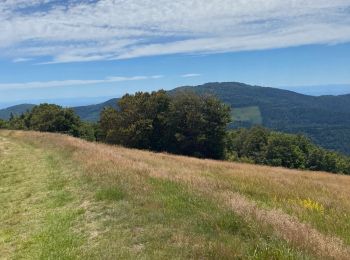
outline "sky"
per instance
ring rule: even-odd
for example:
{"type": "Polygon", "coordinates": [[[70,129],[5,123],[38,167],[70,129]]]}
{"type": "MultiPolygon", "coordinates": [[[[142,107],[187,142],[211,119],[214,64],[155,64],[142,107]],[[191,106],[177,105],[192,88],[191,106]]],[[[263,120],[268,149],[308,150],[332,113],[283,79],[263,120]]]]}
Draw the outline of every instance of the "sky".
{"type": "Polygon", "coordinates": [[[128,92],[168,89],[184,85],[195,85],[208,82],[235,81],[256,85],[286,88],[309,94],[335,94],[350,93],[350,0],[144,0],[0,0],[0,107],[25,102],[53,101],[67,105],[101,101],[107,98],[120,96],[128,92]]]}

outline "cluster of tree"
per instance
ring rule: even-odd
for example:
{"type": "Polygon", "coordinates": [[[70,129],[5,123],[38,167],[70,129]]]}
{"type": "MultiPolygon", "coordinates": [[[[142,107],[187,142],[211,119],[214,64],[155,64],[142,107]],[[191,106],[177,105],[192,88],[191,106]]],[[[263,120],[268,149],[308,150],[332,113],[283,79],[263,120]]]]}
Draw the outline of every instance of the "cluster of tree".
{"type": "MultiPolygon", "coordinates": [[[[319,96],[319,97],[304,95],[281,89],[253,86],[235,82],[224,82],[222,83],[208,83],[203,85],[191,87],[182,87],[173,91],[181,90],[185,88],[200,94],[207,93],[211,93],[219,98],[219,99],[232,107],[244,108],[249,107],[258,107],[263,118],[263,126],[278,131],[290,133],[301,133],[311,138],[313,142],[327,149],[338,151],[346,154],[350,156],[350,95],[332,96],[319,96]]],[[[235,128],[242,127],[250,127],[254,125],[253,118],[248,118],[244,121],[236,121],[232,124],[235,128]]]]}
{"type": "Polygon", "coordinates": [[[145,93],[140,92],[133,95],[126,95],[119,100],[118,105],[118,109],[110,108],[105,108],[101,114],[100,122],[101,132],[100,138],[107,143],[118,144],[129,147],[157,151],[164,151],[172,153],[206,158],[223,159],[224,157],[227,124],[230,122],[230,108],[212,96],[197,95],[190,92],[181,92],[173,95],[169,95],[164,91],[157,91],[159,92],[145,93]]]}
{"type": "Polygon", "coordinates": [[[8,123],[4,120],[0,119],[0,129],[4,129],[8,128],[8,123]]]}
{"type": "Polygon", "coordinates": [[[0,122],[0,129],[2,124],[6,128],[20,130],[31,130],[45,132],[53,132],[62,133],[70,135],[92,141],[95,140],[95,133],[94,126],[89,123],[82,122],[79,117],[75,114],[73,110],[56,105],[50,104],[42,104],[34,107],[32,110],[17,116],[12,114],[8,122],[0,122]]]}
{"type": "Polygon", "coordinates": [[[278,132],[274,132],[262,127],[257,126],[250,129],[241,129],[228,132],[227,137],[226,155],[229,160],[249,162],[274,166],[280,166],[289,168],[304,169],[350,174],[350,159],[337,153],[323,149],[314,144],[308,139],[301,135],[286,134],[278,132]]]}
{"type": "Polygon", "coordinates": [[[82,122],[73,110],[50,104],[42,104],[19,116],[11,116],[9,121],[0,120],[0,129],[3,128],[62,133],[92,141],[98,141],[126,146],[127,147],[179,154],[204,158],[222,159],[283,167],[350,174],[350,159],[337,153],[322,149],[303,136],[274,132],[262,127],[254,127],[249,129],[227,130],[231,119],[230,108],[213,96],[196,94],[192,92],[178,92],[170,94],[163,91],[148,93],[139,92],[133,95],[126,95],[119,100],[117,108],[107,107],[101,112],[100,121],[96,124],[82,122]]]}

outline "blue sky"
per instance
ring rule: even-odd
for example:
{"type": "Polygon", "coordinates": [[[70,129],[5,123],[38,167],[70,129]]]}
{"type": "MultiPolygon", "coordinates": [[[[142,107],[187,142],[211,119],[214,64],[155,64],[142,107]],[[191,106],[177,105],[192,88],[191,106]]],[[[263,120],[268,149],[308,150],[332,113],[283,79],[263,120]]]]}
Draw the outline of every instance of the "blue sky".
{"type": "Polygon", "coordinates": [[[0,90],[0,106],[22,102],[60,100],[70,103],[88,102],[106,98],[140,90],[170,89],[182,85],[191,85],[219,81],[235,81],[272,87],[309,86],[342,84],[350,86],[350,0],[317,1],[311,0],[207,0],[161,0],[157,1],[145,0],[102,0],[98,1],[86,0],[59,1],[55,0],[13,0],[0,2],[0,90]]]}

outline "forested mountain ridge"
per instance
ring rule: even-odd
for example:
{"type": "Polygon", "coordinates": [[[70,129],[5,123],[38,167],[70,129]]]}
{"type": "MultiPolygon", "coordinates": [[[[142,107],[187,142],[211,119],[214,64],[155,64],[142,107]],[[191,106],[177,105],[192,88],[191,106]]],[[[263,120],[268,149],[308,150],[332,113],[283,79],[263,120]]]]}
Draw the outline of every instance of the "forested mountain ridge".
{"type": "Polygon", "coordinates": [[[0,109],[0,119],[8,120],[10,118],[11,114],[15,115],[19,115],[26,112],[27,111],[32,109],[35,105],[31,104],[19,104],[21,105],[17,105],[9,107],[4,109],[0,109]]]}
{"type": "Polygon", "coordinates": [[[83,120],[85,121],[89,121],[93,122],[98,121],[101,111],[106,107],[117,107],[117,103],[118,99],[116,98],[112,99],[111,99],[103,103],[92,105],[83,106],[73,107],[74,112],[83,120]]]}
{"type": "MultiPolygon", "coordinates": [[[[206,93],[215,95],[224,102],[230,105],[233,109],[238,108],[243,111],[247,108],[256,107],[261,114],[262,125],[269,128],[280,131],[294,133],[301,133],[310,137],[313,141],[326,148],[340,151],[344,153],[350,154],[350,95],[332,96],[321,96],[317,97],[300,94],[290,91],[266,87],[252,86],[240,83],[229,82],[227,83],[210,83],[198,86],[192,86],[182,87],[172,90],[172,92],[181,91],[193,91],[201,94],[206,93]]],[[[252,120],[248,117],[243,121],[235,121],[232,127],[247,126],[252,125],[252,120]]]]}
{"type": "MultiPolygon", "coordinates": [[[[256,124],[261,124],[266,127],[280,131],[292,133],[300,133],[309,137],[318,144],[328,149],[336,150],[350,155],[350,94],[337,96],[310,96],[296,93],[291,91],[267,87],[253,86],[241,83],[233,82],[226,82],[222,83],[209,83],[197,86],[190,86],[180,87],[168,92],[171,94],[177,92],[189,90],[201,94],[206,93],[214,95],[233,108],[232,116],[233,118],[232,128],[245,127],[249,127],[256,124]]],[[[103,108],[107,106],[116,106],[118,99],[112,99],[106,102],[94,105],[75,107],[73,109],[83,120],[90,121],[97,121],[103,108]]],[[[0,110],[0,118],[2,118],[5,110],[0,110]]],[[[12,109],[7,109],[6,112],[8,117],[12,109]]],[[[21,112],[16,108],[15,115],[21,112]]],[[[24,112],[29,108],[26,108],[22,110],[24,112]]]]}

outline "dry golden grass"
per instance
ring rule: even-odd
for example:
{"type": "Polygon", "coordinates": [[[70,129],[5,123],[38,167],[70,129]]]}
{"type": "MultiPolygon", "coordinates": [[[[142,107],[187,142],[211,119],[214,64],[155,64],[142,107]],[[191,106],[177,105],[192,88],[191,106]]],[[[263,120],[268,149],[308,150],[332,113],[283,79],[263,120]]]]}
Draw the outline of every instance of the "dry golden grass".
{"type": "MultiPolygon", "coordinates": [[[[220,207],[228,209],[241,216],[247,221],[257,223],[261,228],[266,230],[270,229],[281,239],[287,241],[291,246],[320,258],[350,259],[350,191],[350,177],[320,172],[315,172],[292,170],[246,164],[197,159],[166,154],[160,154],[95,143],[91,143],[71,137],[54,134],[27,132],[2,132],[2,135],[27,142],[43,148],[63,151],[79,166],[86,177],[102,183],[125,183],[128,190],[142,196],[150,190],[149,184],[144,179],[150,177],[163,180],[167,180],[184,185],[202,196],[213,199],[220,207]],[[319,212],[303,206],[297,202],[304,199],[317,202],[325,211],[319,212]]],[[[173,236],[174,243],[183,244],[192,243],[186,237],[180,233],[173,236]]],[[[133,247],[136,252],[142,250],[143,244],[133,247]]],[[[99,235],[93,232],[91,239],[99,235]]]]}
{"type": "Polygon", "coordinates": [[[226,202],[237,213],[252,221],[257,221],[262,224],[270,226],[281,237],[299,248],[312,251],[314,255],[330,258],[341,259],[347,259],[350,254],[349,247],[345,245],[339,238],[325,236],[309,225],[304,223],[300,223],[297,219],[286,214],[280,210],[272,209],[260,209],[255,203],[248,200],[242,195],[235,193],[227,193],[224,198],[226,202]]]}

